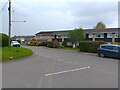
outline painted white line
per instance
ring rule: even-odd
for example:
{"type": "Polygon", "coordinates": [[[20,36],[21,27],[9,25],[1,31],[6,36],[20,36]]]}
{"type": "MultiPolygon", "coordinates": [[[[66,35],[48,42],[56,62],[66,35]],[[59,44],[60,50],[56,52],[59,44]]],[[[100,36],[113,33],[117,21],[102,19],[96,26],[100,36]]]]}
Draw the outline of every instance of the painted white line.
{"type": "Polygon", "coordinates": [[[59,61],[63,61],[63,59],[56,59],[59,61]]]}
{"type": "Polygon", "coordinates": [[[46,74],[44,75],[47,76],[48,76],[60,74],[69,72],[78,71],[84,69],[90,68],[90,66],[86,66],[88,67],[84,67],[75,69],[63,71],[54,73],[46,74]]]}

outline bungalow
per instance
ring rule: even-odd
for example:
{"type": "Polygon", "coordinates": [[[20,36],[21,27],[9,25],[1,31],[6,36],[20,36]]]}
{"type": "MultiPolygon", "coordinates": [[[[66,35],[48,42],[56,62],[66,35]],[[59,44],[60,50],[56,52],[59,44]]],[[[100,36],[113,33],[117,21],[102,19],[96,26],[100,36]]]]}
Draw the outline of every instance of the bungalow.
{"type": "MultiPolygon", "coordinates": [[[[108,42],[120,42],[120,28],[107,28],[104,30],[100,29],[102,30],[92,29],[84,29],[85,36],[85,40],[90,40],[95,41],[102,40],[108,42]]],[[[62,31],[42,31],[36,34],[35,33],[37,40],[38,40],[42,42],[50,41],[54,41],[52,40],[56,39],[60,42],[67,41],[69,41],[68,33],[72,30],[64,30],[66,31],[60,30],[62,31]]]]}

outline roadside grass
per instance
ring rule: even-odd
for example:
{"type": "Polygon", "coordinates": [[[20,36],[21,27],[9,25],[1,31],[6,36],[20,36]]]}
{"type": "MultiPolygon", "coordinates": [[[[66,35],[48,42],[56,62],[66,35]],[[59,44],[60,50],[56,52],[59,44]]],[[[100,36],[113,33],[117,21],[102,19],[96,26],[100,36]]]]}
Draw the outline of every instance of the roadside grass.
{"type": "Polygon", "coordinates": [[[19,59],[20,58],[32,55],[33,53],[30,49],[19,47],[2,47],[4,48],[0,48],[1,51],[2,49],[2,52],[0,52],[0,61],[6,62],[6,61],[19,59]]]}

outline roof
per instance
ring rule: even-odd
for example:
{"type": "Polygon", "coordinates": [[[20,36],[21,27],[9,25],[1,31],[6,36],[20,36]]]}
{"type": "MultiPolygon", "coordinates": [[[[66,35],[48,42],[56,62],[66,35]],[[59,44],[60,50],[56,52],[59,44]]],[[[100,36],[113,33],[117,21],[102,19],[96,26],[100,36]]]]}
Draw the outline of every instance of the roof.
{"type": "MultiPolygon", "coordinates": [[[[84,33],[89,33],[102,32],[110,32],[115,33],[116,32],[120,32],[120,28],[106,28],[105,30],[101,29],[100,30],[94,29],[82,29],[86,32],[84,33]]],[[[73,30],[63,30],[65,31],[62,30],[60,31],[42,31],[35,34],[35,35],[40,34],[46,34],[44,35],[49,34],[62,33],[67,33],[73,30]]]]}
{"type": "Polygon", "coordinates": [[[12,38],[32,38],[36,37],[32,35],[29,35],[25,36],[15,36],[12,38]]]}

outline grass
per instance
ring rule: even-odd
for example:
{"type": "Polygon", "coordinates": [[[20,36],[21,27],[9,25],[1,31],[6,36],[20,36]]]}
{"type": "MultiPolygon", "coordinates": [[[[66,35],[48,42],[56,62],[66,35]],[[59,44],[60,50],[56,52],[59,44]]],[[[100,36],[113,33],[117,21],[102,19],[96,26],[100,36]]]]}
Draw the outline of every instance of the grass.
{"type": "Polygon", "coordinates": [[[32,55],[34,53],[32,51],[26,48],[18,47],[2,47],[4,48],[0,48],[0,61],[4,61],[3,62],[5,61],[14,60],[24,57],[32,55]]]}

